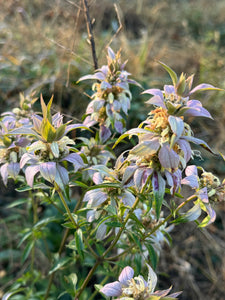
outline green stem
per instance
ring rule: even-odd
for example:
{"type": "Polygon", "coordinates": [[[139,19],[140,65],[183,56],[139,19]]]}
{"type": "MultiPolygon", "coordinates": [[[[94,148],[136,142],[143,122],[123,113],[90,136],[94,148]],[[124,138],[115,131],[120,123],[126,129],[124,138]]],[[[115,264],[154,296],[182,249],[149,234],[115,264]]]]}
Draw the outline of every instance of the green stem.
{"type": "Polygon", "coordinates": [[[80,289],[76,295],[75,296],[75,300],[79,300],[79,298],[82,293],[92,277],[95,271],[101,262],[103,260],[97,260],[95,264],[89,272],[80,289]]]}
{"type": "MultiPolygon", "coordinates": [[[[58,252],[59,256],[60,256],[62,252],[66,242],[67,238],[69,234],[70,229],[68,228],[66,228],[66,229],[63,236],[58,252]]],[[[48,285],[44,299],[45,300],[48,298],[52,283],[53,283],[55,272],[54,272],[50,274],[48,285]]],[[[77,203],[73,211],[74,214],[79,208],[80,204],[82,201],[82,196],[79,201],[77,203]]],[[[65,203],[67,208],[69,209],[64,199],[62,192],[61,194],[59,194],[61,201],[62,199],[63,205],[65,203]]],[[[59,212],[62,214],[63,214],[63,211],[59,208],[57,207],[59,212]]],[[[57,191],[58,192],[59,192],[58,188],[57,191]]]]}
{"type": "Polygon", "coordinates": [[[75,300],[78,300],[80,296],[86,287],[95,271],[101,262],[104,261],[105,257],[114,247],[118,241],[121,235],[125,228],[126,224],[137,205],[139,201],[139,199],[137,196],[136,199],[134,203],[129,212],[125,218],[122,226],[119,231],[114,240],[106,251],[102,254],[101,259],[99,256],[98,258],[96,261],[96,262],[90,271],[82,285],[77,294],[75,297],[75,300]]]}
{"type": "Polygon", "coordinates": [[[75,229],[79,227],[75,220],[74,219],[66,202],[63,195],[62,191],[60,189],[56,189],[56,190],[58,193],[61,200],[68,215],[71,221],[74,226],[75,229]]]}
{"type": "Polygon", "coordinates": [[[122,226],[116,236],[114,240],[109,247],[103,254],[102,256],[105,257],[114,247],[118,241],[121,235],[125,228],[126,224],[129,219],[131,214],[132,214],[136,207],[139,201],[139,199],[137,196],[136,199],[134,203],[129,212],[125,218],[122,226]]]}
{"type": "MultiPolygon", "coordinates": [[[[89,298],[89,300],[93,300],[94,298],[98,293],[98,292],[96,289],[95,291],[89,298]]],[[[100,285],[104,285],[107,281],[109,277],[110,276],[106,276],[100,283],[100,285]]],[[[114,273],[118,267],[116,264],[111,271],[111,273],[114,273]]]]}
{"type": "MultiPolygon", "coordinates": [[[[35,225],[38,221],[37,207],[37,203],[36,203],[31,190],[30,192],[29,190],[29,195],[31,199],[32,203],[33,217],[33,225],[35,225]]],[[[32,274],[34,273],[34,269],[35,253],[35,241],[36,239],[34,235],[32,235],[32,237],[34,240],[34,244],[31,251],[31,272],[32,274]]]]}
{"type": "Polygon", "coordinates": [[[161,222],[156,226],[146,235],[145,236],[143,239],[144,240],[148,237],[150,236],[156,231],[164,224],[175,215],[179,212],[179,210],[183,207],[188,203],[193,200],[198,196],[194,195],[190,197],[183,202],[175,209],[174,213],[172,213],[169,215],[161,222]]]}
{"type": "MultiPolygon", "coordinates": [[[[175,215],[179,212],[179,210],[183,207],[188,203],[193,200],[198,196],[194,195],[193,195],[180,204],[175,210],[175,212],[170,214],[162,221],[156,226],[147,234],[141,239],[141,242],[144,242],[146,238],[147,238],[153,234],[155,232],[163,225],[167,222],[175,215]]],[[[121,253],[117,255],[106,258],[106,260],[111,261],[115,260],[122,256],[126,253],[131,251],[135,246],[136,245],[135,243],[131,245],[131,246],[121,253]]]]}

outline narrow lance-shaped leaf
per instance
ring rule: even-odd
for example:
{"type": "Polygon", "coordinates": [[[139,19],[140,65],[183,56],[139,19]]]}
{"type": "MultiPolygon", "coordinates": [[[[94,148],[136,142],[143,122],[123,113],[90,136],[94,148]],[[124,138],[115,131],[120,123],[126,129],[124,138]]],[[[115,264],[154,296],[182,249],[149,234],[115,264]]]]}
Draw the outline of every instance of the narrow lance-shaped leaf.
{"type": "Polygon", "coordinates": [[[49,121],[48,119],[43,119],[42,123],[41,124],[41,133],[42,137],[46,140],[45,141],[49,142],[53,142],[56,136],[56,130],[49,121]]]}
{"type": "Polygon", "coordinates": [[[84,250],[83,238],[83,234],[81,229],[79,227],[75,233],[75,238],[76,248],[79,255],[82,260],[84,259],[84,254],[83,250],[84,250]]]}
{"type": "Polygon", "coordinates": [[[47,107],[44,101],[42,94],[41,94],[40,98],[41,106],[42,110],[43,118],[47,118],[47,107]]]}
{"type": "Polygon", "coordinates": [[[117,144],[121,142],[122,140],[128,136],[143,134],[150,133],[150,132],[151,131],[140,128],[136,128],[132,129],[128,131],[121,135],[115,143],[113,147],[111,148],[115,148],[117,144]]]}
{"type": "Polygon", "coordinates": [[[53,100],[53,94],[47,105],[47,118],[51,123],[52,121],[51,111],[51,107],[53,100]]]}
{"type": "Polygon", "coordinates": [[[155,172],[153,174],[152,180],[153,192],[155,205],[156,215],[158,220],[160,215],[162,203],[164,198],[165,190],[165,181],[160,174],[161,173],[155,172]]]}
{"type": "Polygon", "coordinates": [[[169,74],[172,80],[174,86],[176,86],[178,80],[177,75],[170,67],[163,63],[159,61],[159,63],[169,74]]]}

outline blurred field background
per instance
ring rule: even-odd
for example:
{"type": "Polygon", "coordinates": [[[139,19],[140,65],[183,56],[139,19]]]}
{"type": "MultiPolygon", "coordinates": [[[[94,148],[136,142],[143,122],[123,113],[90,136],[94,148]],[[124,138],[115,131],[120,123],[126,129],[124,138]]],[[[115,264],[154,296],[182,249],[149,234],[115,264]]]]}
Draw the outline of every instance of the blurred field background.
{"type": "MultiPolygon", "coordinates": [[[[195,74],[195,84],[206,82],[225,89],[225,0],[214,1],[208,0],[172,0],[168,1],[154,0],[121,0],[117,1],[103,0],[89,0],[90,8],[99,66],[105,63],[106,46],[110,45],[115,51],[121,48],[123,60],[128,59],[127,70],[132,73],[132,77],[143,85],[144,89],[153,87],[162,88],[164,84],[170,84],[169,77],[156,61],[161,60],[178,73],[195,74]]],[[[0,19],[0,111],[4,112],[18,105],[20,91],[27,94],[35,90],[38,96],[41,92],[46,100],[54,93],[54,108],[73,118],[80,120],[89,101],[88,97],[91,93],[91,83],[87,82],[76,84],[77,80],[82,76],[93,72],[93,64],[82,4],[79,0],[10,0],[1,2],[0,19]]],[[[173,240],[171,249],[165,246],[158,268],[160,287],[166,288],[170,285],[174,285],[174,290],[184,290],[181,299],[219,300],[225,298],[225,205],[221,202],[217,207],[217,222],[206,229],[200,230],[193,224],[177,226],[172,234],[173,240]]],[[[1,187],[0,203],[1,207],[0,239],[2,248],[0,254],[0,282],[2,282],[0,293],[8,288],[14,279],[21,275],[26,266],[21,265],[17,234],[18,228],[22,229],[26,221],[21,216],[26,215],[24,211],[16,209],[13,216],[4,206],[17,196],[13,191],[13,182],[11,190],[1,187]]],[[[193,120],[196,136],[205,140],[216,151],[225,152],[225,92],[203,92],[197,97],[211,113],[214,120],[193,120]]],[[[140,88],[132,87],[133,99],[127,127],[133,127],[147,117],[145,101],[147,96],[140,96],[140,88]]],[[[225,175],[225,165],[222,160],[203,152],[204,161],[198,161],[207,171],[211,171],[223,179],[225,175]]],[[[43,273],[45,268],[43,263],[43,273]]]]}

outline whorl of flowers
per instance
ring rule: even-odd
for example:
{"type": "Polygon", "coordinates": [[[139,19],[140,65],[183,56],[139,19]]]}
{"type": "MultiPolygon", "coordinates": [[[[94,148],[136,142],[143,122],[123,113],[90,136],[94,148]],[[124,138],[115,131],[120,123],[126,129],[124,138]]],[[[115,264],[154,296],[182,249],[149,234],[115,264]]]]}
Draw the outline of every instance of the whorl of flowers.
{"type": "Polygon", "coordinates": [[[89,75],[81,77],[79,81],[90,79],[98,80],[93,85],[94,94],[92,96],[92,100],[89,104],[86,111],[86,117],[83,123],[88,126],[92,126],[99,123],[100,129],[100,138],[103,143],[111,136],[111,129],[112,129],[121,134],[125,129],[125,121],[123,115],[127,115],[129,109],[132,96],[129,89],[129,83],[139,85],[134,80],[128,79],[129,73],[124,70],[126,63],[121,63],[121,56],[120,51],[115,54],[112,49],[108,46],[108,64],[103,66],[99,69],[98,69],[94,75],[89,75]]]}
{"type": "Polygon", "coordinates": [[[170,187],[171,195],[180,189],[182,177],[182,172],[185,168],[193,153],[190,144],[190,142],[200,145],[209,151],[212,152],[209,146],[202,140],[194,137],[190,126],[185,122],[182,113],[194,116],[200,116],[211,117],[197,100],[188,100],[188,96],[197,90],[208,89],[217,89],[210,85],[203,84],[190,91],[192,80],[189,78],[186,80],[183,74],[178,81],[176,74],[170,68],[166,66],[174,82],[174,86],[169,86],[173,93],[167,94],[159,90],[148,90],[155,96],[148,102],[155,105],[155,109],[150,112],[148,117],[138,128],[129,130],[118,139],[116,144],[127,136],[137,135],[139,140],[137,145],[130,150],[125,159],[122,153],[117,162],[116,167],[123,175],[124,181],[130,182],[140,191],[147,183],[151,184],[156,204],[157,215],[159,218],[159,212],[164,196],[166,184],[170,187]],[[190,105],[191,101],[197,101],[196,105],[190,105]],[[187,95],[185,99],[183,95],[187,95]]]}
{"type": "Polygon", "coordinates": [[[166,290],[158,291],[154,291],[157,283],[157,277],[155,273],[151,267],[147,263],[148,270],[149,272],[147,282],[142,275],[137,275],[139,276],[134,277],[134,270],[129,266],[125,267],[122,271],[119,276],[118,281],[113,282],[105,285],[100,291],[105,295],[109,297],[118,297],[115,299],[128,300],[140,300],[138,299],[144,300],[155,299],[159,300],[168,299],[174,299],[178,297],[182,292],[172,293],[174,294],[169,294],[171,288],[166,290]]]}
{"type": "Polygon", "coordinates": [[[28,185],[33,186],[34,176],[39,172],[44,179],[52,183],[56,183],[62,190],[69,182],[68,170],[64,166],[64,162],[68,162],[72,164],[75,172],[84,166],[84,163],[79,153],[69,153],[76,150],[70,146],[76,143],[66,135],[69,131],[78,128],[84,128],[83,124],[77,124],[69,125],[70,122],[63,124],[63,117],[59,112],[52,116],[50,111],[53,98],[53,96],[47,105],[45,104],[43,99],[41,96],[41,104],[43,117],[34,114],[32,117],[33,127],[21,127],[12,131],[11,134],[23,134],[32,136],[34,140],[28,148],[27,146],[27,152],[22,157],[20,161],[20,168],[25,168],[25,174],[28,185]]]}
{"type": "Polygon", "coordinates": [[[17,122],[13,119],[4,118],[0,123],[0,163],[1,167],[0,168],[0,173],[2,177],[4,185],[7,185],[9,175],[15,180],[20,171],[20,160],[23,154],[26,152],[25,147],[30,143],[30,139],[20,136],[10,135],[11,130],[15,129],[17,122]]]}
{"type": "Polygon", "coordinates": [[[3,118],[3,122],[15,122],[15,127],[19,127],[23,125],[25,125],[26,126],[31,124],[31,118],[34,112],[32,108],[32,105],[36,102],[38,98],[34,98],[35,91],[32,94],[25,96],[21,93],[20,94],[20,103],[19,107],[13,108],[11,113],[11,111],[3,113],[1,115],[3,118]]]}
{"type": "Polygon", "coordinates": [[[203,227],[215,221],[216,217],[216,213],[212,207],[212,205],[216,202],[224,200],[225,196],[225,183],[224,181],[221,183],[219,178],[214,175],[210,172],[206,172],[203,168],[199,167],[198,168],[194,165],[190,165],[185,169],[186,178],[182,179],[181,183],[189,186],[195,190],[195,194],[198,199],[194,202],[195,206],[191,209],[195,211],[193,215],[197,219],[201,214],[201,210],[206,211],[207,215],[201,222],[198,226],[203,227]],[[198,170],[202,173],[198,176],[198,170]]]}
{"type": "Polygon", "coordinates": [[[160,63],[167,71],[172,79],[173,85],[165,85],[164,90],[156,89],[149,89],[143,92],[143,94],[150,94],[154,96],[148,100],[147,103],[150,104],[167,109],[170,115],[183,116],[193,116],[195,117],[200,116],[205,117],[212,118],[209,112],[204,108],[199,100],[191,100],[190,97],[196,92],[207,90],[222,90],[210,84],[203,83],[193,88],[192,87],[194,75],[189,76],[188,78],[182,73],[179,78],[175,72],[165,64],[160,62],[160,63]]]}

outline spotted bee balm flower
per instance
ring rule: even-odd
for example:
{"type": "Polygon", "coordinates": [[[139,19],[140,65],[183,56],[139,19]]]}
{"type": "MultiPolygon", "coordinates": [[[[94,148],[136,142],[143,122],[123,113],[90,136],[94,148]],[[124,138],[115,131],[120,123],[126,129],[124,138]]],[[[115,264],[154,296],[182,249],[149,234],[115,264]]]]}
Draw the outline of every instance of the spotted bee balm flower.
{"type": "Polygon", "coordinates": [[[31,142],[28,138],[20,136],[15,136],[10,134],[11,130],[16,129],[16,120],[13,119],[3,118],[2,122],[0,122],[0,165],[1,165],[0,169],[0,173],[2,177],[4,185],[7,185],[8,179],[9,176],[15,180],[20,171],[20,160],[22,156],[26,151],[25,147],[31,142]]]}
{"type": "Polygon", "coordinates": [[[183,113],[187,112],[193,116],[209,116],[199,103],[198,108],[192,107],[187,97],[191,94],[198,90],[207,89],[217,89],[210,85],[202,84],[191,91],[192,79],[186,79],[183,74],[178,81],[176,74],[170,68],[163,64],[170,74],[173,80],[174,84],[170,89],[173,96],[156,89],[150,90],[154,97],[148,101],[156,107],[149,113],[149,117],[139,125],[139,128],[131,129],[120,136],[115,145],[117,145],[125,137],[134,135],[138,136],[138,144],[126,153],[126,158],[121,155],[117,162],[117,167],[123,175],[127,182],[133,184],[139,191],[149,183],[152,187],[154,197],[157,208],[157,215],[159,218],[159,211],[164,197],[166,185],[170,186],[170,192],[172,195],[181,188],[182,172],[193,155],[190,143],[199,145],[213,153],[209,146],[202,140],[194,137],[190,126],[184,120],[183,113]]]}
{"type": "Polygon", "coordinates": [[[161,65],[166,69],[170,76],[173,82],[173,85],[165,85],[164,90],[156,89],[149,89],[143,92],[143,94],[149,94],[154,96],[148,100],[147,103],[150,104],[167,109],[170,115],[183,116],[192,116],[196,117],[200,116],[205,117],[212,118],[209,112],[204,108],[199,100],[191,100],[190,98],[195,92],[199,91],[210,90],[214,90],[221,91],[222,89],[212,86],[214,85],[203,83],[198,85],[194,88],[192,88],[193,81],[194,75],[189,76],[188,78],[182,73],[178,80],[177,74],[169,67],[165,63],[160,62],[161,65]]]}
{"type": "Polygon", "coordinates": [[[32,108],[32,105],[36,102],[38,98],[34,98],[35,92],[34,92],[29,95],[27,95],[25,96],[24,94],[20,93],[20,103],[19,107],[13,108],[11,113],[11,111],[3,113],[1,115],[3,118],[3,122],[15,122],[15,127],[19,127],[23,125],[26,126],[31,125],[31,119],[34,112],[32,108]]]}
{"type": "Polygon", "coordinates": [[[130,103],[132,96],[129,87],[129,83],[141,86],[136,82],[127,77],[131,74],[124,70],[126,63],[121,63],[121,56],[120,51],[115,54],[112,49],[108,46],[108,64],[103,66],[93,75],[82,76],[79,81],[90,79],[98,80],[93,86],[94,93],[92,97],[92,100],[89,104],[86,111],[86,117],[83,123],[88,126],[92,126],[99,123],[100,129],[100,138],[103,143],[111,136],[111,128],[120,134],[124,132],[125,128],[125,121],[123,115],[126,116],[130,107],[130,103]]]}
{"type": "Polygon", "coordinates": [[[118,297],[115,299],[128,300],[148,300],[155,299],[153,300],[166,299],[174,299],[178,297],[182,292],[172,293],[174,294],[169,294],[171,288],[166,290],[158,291],[154,291],[157,283],[157,277],[155,273],[151,267],[147,263],[148,270],[149,272],[147,282],[141,275],[134,277],[134,270],[129,266],[124,268],[119,276],[118,281],[113,282],[105,285],[100,291],[105,295],[109,297],[118,297]]]}
{"type": "Polygon", "coordinates": [[[193,216],[197,219],[201,214],[201,210],[206,211],[207,215],[201,222],[199,226],[204,227],[214,222],[216,218],[216,213],[212,207],[216,202],[221,201],[225,199],[225,183],[224,181],[221,183],[219,178],[214,175],[210,172],[206,172],[203,168],[199,167],[197,168],[195,165],[191,165],[186,168],[185,172],[186,176],[181,182],[182,184],[190,186],[191,188],[195,190],[195,194],[198,200],[194,201],[195,207],[193,216]],[[198,169],[200,170],[200,177],[198,174],[198,169]]]}
{"type": "Polygon", "coordinates": [[[53,98],[52,97],[47,106],[41,96],[41,102],[43,117],[34,114],[32,118],[33,120],[33,127],[31,128],[22,127],[12,131],[12,134],[26,134],[34,137],[35,141],[27,148],[27,152],[22,157],[20,161],[20,168],[25,169],[25,175],[28,185],[33,186],[34,177],[38,172],[46,180],[51,183],[56,184],[63,190],[65,185],[69,184],[69,178],[68,171],[65,167],[64,162],[71,163],[75,172],[84,166],[84,162],[79,153],[70,153],[76,149],[70,147],[76,143],[66,135],[69,131],[78,128],[86,128],[81,124],[69,124],[69,122],[63,125],[63,116],[59,113],[54,114],[56,115],[51,116],[50,110],[53,98]]]}

